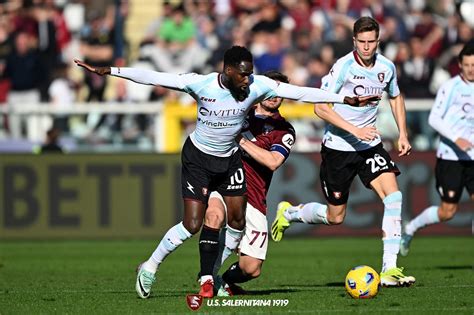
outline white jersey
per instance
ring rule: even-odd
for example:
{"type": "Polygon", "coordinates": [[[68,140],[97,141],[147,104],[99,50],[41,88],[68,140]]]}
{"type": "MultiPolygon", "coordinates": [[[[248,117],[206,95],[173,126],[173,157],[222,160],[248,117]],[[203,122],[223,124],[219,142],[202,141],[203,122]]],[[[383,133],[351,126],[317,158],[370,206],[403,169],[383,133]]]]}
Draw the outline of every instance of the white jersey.
{"type": "Polygon", "coordinates": [[[468,152],[461,150],[455,143],[456,139],[461,137],[474,143],[474,83],[466,81],[459,74],[442,85],[438,91],[433,108],[431,110],[429,118],[429,124],[441,135],[441,140],[437,152],[437,157],[444,160],[474,160],[474,149],[471,148],[468,152]]]}
{"type": "Polygon", "coordinates": [[[248,97],[241,102],[237,101],[226,87],[221,83],[221,74],[213,73],[206,75],[201,75],[193,73],[183,74],[172,74],[140,69],[111,67],[112,75],[132,80],[138,83],[154,85],[159,85],[188,93],[197,101],[197,119],[196,128],[189,137],[198,149],[207,154],[223,157],[232,155],[238,149],[235,139],[239,132],[250,108],[254,104],[268,98],[279,97],[313,103],[326,102],[343,102],[344,96],[336,94],[331,94],[319,89],[304,87],[300,87],[284,83],[279,83],[267,77],[259,75],[251,75],[250,80],[248,97]]]}
{"type": "MultiPolygon", "coordinates": [[[[386,90],[391,98],[397,96],[401,93],[398,86],[395,66],[390,60],[379,54],[375,54],[375,62],[372,68],[367,68],[360,64],[354,51],[337,60],[333,66],[329,73],[322,80],[322,89],[326,90],[330,92],[339,93],[348,96],[357,96],[380,95],[386,90]]],[[[331,124],[327,124],[323,140],[324,145],[329,148],[341,151],[360,151],[369,149],[375,146],[381,142],[379,135],[373,141],[362,141],[350,133],[331,124]]],[[[353,107],[339,103],[335,103],[333,110],[348,122],[358,127],[375,126],[379,100],[363,107],[353,107]]]]}

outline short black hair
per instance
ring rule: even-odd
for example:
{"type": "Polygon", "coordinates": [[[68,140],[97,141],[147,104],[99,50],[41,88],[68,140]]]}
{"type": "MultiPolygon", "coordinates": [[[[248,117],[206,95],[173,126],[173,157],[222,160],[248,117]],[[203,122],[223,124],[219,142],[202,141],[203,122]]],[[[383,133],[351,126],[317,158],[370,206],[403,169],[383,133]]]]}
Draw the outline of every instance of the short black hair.
{"type": "Polygon", "coordinates": [[[353,36],[356,37],[358,33],[366,32],[375,31],[378,40],[380,28],[378,22],[374,19],[373,18],[368,16],[365,16],[360,18],[354,23],[353,30],[353,36]]]}
{"type": "Polygon", "coordinates": [[[474,40],[471,40],[471,41],[465,44],[465,45],[459,54],[458,59],[458,60],[461,64],[464,56],[469,56],[474,55],[474,40]]]}
{"type": "Polygon", "coordinates": [[[253,63],[253,58],[252,54],[247,48],[240,46],[232,46],[232,47],[225,51],[224,58],[224,67],[229,66],[233,66],[235,67],[239,65],[242,61],[246,61],[252,63],[253,63]]]}
{"type": "Polygon", "coordinates": [[[289,83],[289,80],[287,76],[278,71],[272,70],[264,73],[262,74],[265,76],[277,81],[285,83],[289,83]]]}

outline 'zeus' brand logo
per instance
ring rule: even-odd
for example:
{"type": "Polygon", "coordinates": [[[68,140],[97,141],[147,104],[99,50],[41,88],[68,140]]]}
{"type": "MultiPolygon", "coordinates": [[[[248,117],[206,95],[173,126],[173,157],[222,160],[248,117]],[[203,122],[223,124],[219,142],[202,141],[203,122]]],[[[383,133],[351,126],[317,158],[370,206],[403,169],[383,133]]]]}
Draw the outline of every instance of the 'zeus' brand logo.
{"type": "Polygon", "coordinates": [[[216,102],[216,99],[214,98],[208,98],[203,96],[199,98],[201,99],[199,100],[206,102],[212,102],[212,103],[216,102]]]}

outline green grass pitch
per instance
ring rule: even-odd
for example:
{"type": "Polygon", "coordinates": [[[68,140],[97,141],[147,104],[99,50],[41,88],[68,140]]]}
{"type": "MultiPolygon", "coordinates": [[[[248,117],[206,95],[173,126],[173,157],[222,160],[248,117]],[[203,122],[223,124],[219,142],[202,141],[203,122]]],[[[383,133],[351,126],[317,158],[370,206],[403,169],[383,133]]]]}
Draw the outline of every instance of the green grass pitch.
{"type": "MultiPolygon", "coordinates": [[[[399,257],[399,265],[406,267],[406,272],[417,277],[417,282],[412,288],[399,288],[381,289],[376,298],[369,300],[353,300],[346,294],[343,286],[346,273],[351,267],[362,264],[370,265],[379,271],[381,260],[381,240],[376,238],[363,238],[285,239],[280,243],[270,243],[268,256],[261,277],[242,286],[254,294],[232,299],[259,299],[265,301],[288,300],[287,307],[210,306],[206,300],[196,313],[288,313],[303,314],[324,313],[337,314],[341,313],[452,314],[474,314],[474,275],[473,271],[474,251],[473,237],[415,237],[409,257],[399,257]]],[[[159,270],[159,278],[148,301],[139,299],[134,290],[136,265],[147,257],[158,243],[150,240],[143,241],[1,241],[0,246],[0,314],[115,314],[190,313],[185,301],[187,294],[198,293],[198,285],[195,280],[199,264],[196,236],[172,254],[159,270]]],[[[231,298],[215,298],[222,304],[231,298]]],[[[231,257],[225,266],[235,261],[235,257],[231,257]]]]}

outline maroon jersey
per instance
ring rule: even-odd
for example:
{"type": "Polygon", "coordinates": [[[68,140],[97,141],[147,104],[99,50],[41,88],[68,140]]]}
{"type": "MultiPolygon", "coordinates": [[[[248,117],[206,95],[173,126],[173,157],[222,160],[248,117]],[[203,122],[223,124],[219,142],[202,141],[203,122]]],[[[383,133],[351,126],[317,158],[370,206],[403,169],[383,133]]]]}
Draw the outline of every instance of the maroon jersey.
{"type": "MultiPolygon", "coordinates": [[[[241,132],[243,136],[250,140],[259,147],[269,151],[276,151],[283,155],[286,159],[289,155],[295,140],[295,131],[291,124],[284,119],[279,113],[275,113],[272,117],[256,115],[254,107],[250,111],[245,121],[241,132]]],[[[249,203],[265,215],[267,210],[266,197],[271,181],[273,173],[270,169],[256,161],[243,150],[242,158],[246,175],[248,198],[249,203]]]]}

